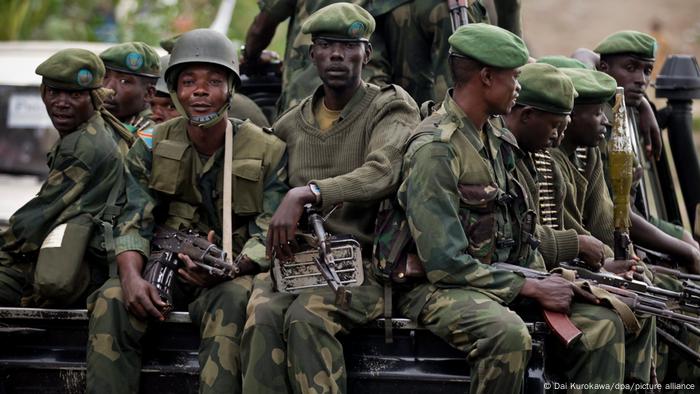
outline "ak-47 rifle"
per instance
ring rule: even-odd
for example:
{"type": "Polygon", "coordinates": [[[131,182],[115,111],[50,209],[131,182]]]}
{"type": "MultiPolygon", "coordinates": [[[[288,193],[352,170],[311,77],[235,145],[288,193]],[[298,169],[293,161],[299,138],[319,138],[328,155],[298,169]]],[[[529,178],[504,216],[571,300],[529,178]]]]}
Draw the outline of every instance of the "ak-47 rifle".
{"type": "Polygon", "coordinates": [[[447,0],[451,21],[453,33],[460,27],[468,24],[468,4],[467,0],[447,0]]]}
{"type": "Polygon", "coordinates": [[[293,244],[294,252],[293,258],[289,262],[274,258],[272,272],[276,291],[282,292],[297,293],[308,289],[329,286],[335,294],[335,304],[342,309],[348,309],[353,294],[347,288],[361,285],[364,279],[361,249],[359,243],[351,237],[329,236],[324,227],[324,219],[316,207],[306,204],[305,211],[310,234],[297,234],[297,241],[293,244]]]}
{"type": "Polygon", "coordinates": [[[173,279],[178,268],[184,267],[183,262],[177,257],[180,253],[188,256],[197,265],[207,270],[211,275],[230,278],[232,279],[243,273],[241,263],[246,258],[245,254],[239,254],[234,261],[230,262],[227,258],[226,252],[208,241],[206,237],[192,230],[178,231],[165,226],[158,226],[151,243],[152,251],[144,268],[144,278],[156,287],[162,300],[167,304],[162,314],[166,315],[173,309],[172,296],[173,279]]]}
{"type": "MultiPolygon", "coordinates": [[[[679,306],[685,306],[696,305],[700,299],[700,291],[696,294],[687,294],[683,292],[675,292],[650,286],[643,282],[627,280],[609,273],[594,273],[580,266],[563,264],[562,262],[561,267],[576,271],[578,278],[587,280],[593,285],[606,290],[628,306],[633,311],[668,319],[672,321],[700,328],[700,318],[682,314],[674,311],[679,306]]],[[[555,333],[567,344],[572,340],[573,332],[567,325],[573,323],[561,320],[562,316],[555,316],[554,322],[550,321],[545,314],[548,323],[555,333]]],[[[543,279],[551,274],[507,263],[494,263],[493,266],[506,270],[523,274],[526,278],[543,279]]]]}

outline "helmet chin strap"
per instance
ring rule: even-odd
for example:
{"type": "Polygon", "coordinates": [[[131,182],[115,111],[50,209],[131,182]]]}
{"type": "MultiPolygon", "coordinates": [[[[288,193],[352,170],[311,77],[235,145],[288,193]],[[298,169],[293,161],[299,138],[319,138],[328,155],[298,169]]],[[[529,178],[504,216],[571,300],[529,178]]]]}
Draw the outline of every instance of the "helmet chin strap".
{"type": "Polygon", "coordinates": [[[213,126],[223,119],[227,118],[232,99],[234,92],[234,80],[233,75],[228,75],[228,90],[229,92],[227,101],[218,111],[203,115],[196,116],[192,116],[187,113],[177,97],[177,92],[172,90],[169,93],[175,107],[180,115],[184,117],[192,125],[203,128],[209,128],[213,126]]]}

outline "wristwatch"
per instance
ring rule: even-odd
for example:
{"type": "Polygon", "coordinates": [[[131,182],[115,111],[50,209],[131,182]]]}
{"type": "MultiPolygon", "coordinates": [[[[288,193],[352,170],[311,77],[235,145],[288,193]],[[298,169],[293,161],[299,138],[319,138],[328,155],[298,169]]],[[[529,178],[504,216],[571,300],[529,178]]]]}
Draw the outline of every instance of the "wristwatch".
{"type": "Polygon", "coordinates": [[[308,185],[311,192],[314,194],[315,198],[315,203],[320,205],[321,201],[321,193],[320,189],[317,184],[313,183],[309,183],[308,185]]]}

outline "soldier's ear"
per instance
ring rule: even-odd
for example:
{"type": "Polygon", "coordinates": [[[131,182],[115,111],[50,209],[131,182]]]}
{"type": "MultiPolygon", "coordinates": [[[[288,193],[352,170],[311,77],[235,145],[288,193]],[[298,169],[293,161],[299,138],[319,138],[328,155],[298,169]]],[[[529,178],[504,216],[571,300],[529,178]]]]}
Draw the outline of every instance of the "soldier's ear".
{"type": "Polygon", "coordinates": [[[308,52],[309,50],[309,56],[312,61],[313,61],[315,57],[314,52],[315,44],[312,43],[309,47],[308,52]]]}
{"type": "Polygon", "coordinates": [[[601,59],[599,63],[598,70],[602,72],[605,72],[609,71],[610,67],[607,60],[605,60],[601,59]]]}
{"type": "Polygon", "coordinates": [[[531,120],[533,115],[534,115],[534,110],[533,108],[528,106],[523,106],[519,111],[519,119],[522,124],[526,124],[531,120]]]}
{"type": "Polygon", "coordinates": [[[369,63],[373,49],[371,43],[367,42],[364,44],[365,59],[363,60],[363,64],[365,65],[369,63]]]}
{"type": "Polygon", "coordinates": [[[488,86],[486,87],[491,87],[493,83],[494,74],[492,69],[489,67],[482,67],[479,71],[479,77],[483,85],[488,86]]]}
{"type": "Polygon", "coordinates": [[[155,97],[156,89],[155,91],[155,86],[151,84],[150,83],[147,87],[145,96],[144,97],[144,101],[145,101],[150,104],[150,103],[153,99],[155,97]]]}

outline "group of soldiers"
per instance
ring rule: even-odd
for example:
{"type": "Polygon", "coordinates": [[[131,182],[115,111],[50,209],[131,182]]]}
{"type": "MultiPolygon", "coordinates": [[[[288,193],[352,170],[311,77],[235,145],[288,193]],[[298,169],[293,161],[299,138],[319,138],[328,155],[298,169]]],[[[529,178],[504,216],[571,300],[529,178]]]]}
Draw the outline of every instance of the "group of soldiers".
{"type": "MultiPolygon", "coordinates": [[[[555,274],[539,281],[490,265],[501,261],[545,272],[577,258],[591,270],[640,277],[674,290],[678,280],[651,273],[640,260],[613,260],[613,205],[607,182],[605,139],[610,133],[611,101],[618,86],[624,87],[627,110],[636,114],[632,133],[654,121],[644,94],[655,62],[655,39],[641,32],[623,31],[608,36],[581,61],[562,56],[533,59],[519,35],[488,23],[481,2],[469,2],[469,23],[452,32],[445,2],[406,1],[332,4],[312,10],[295,8],[295,1],[261,1],[261,11],[249,33],[243,58],[250,68],[258,62],[270,29],[292,14],[299,18],[290,30],[280,114],[271,128],[261,111],[236,92],[241,83],[237,49],[224,35],[205,28],[186,32],[168,44],[169,57],[160,58],[150,46],[137,42],[118,44],[98,55],[77,48],[58,51],[35,70],[42,77],[41,96],[60,139],[48,156],[49,175],[37,196],[16,212],[0,239],[0,306],[85,307],[90,312],[86,390],[96,393],[139,392],[142,339],[149,326],[166,319],[165,301],[143,273],[157,226],[196,231],[237,256],[239,272],[233,279],[215,275],[182,253],[173,291],[174,307],[187,310],[199,330],[200,391],[211,393],[346,393],[346,369],[339,335],[379,317],[393,307],[465,353],[471,367],[471,392],[519,393],[533,343],[525,323],[512,309],[521,306],[567,313],[584,336],[567,347],[555,340],[548,349],[550,364],[567,382],[611,384],[613,393],[622,389],[617,383],[665,381],[666,375],[696,383],[699,371],[690,362],[668,367],[673,355],[656,340],[655,317],[623,315],[599,294],[555,274]],[[295,294],[276,290],[270,266],[294,259],[292,247],[307,203],[329,213],[325,224],[330,234],[350,234],[362,245],[364,281],[353,288],[349,304],[340,309],[330,288],[319,287],[295,294]],[[425,45],[425,57],[410,55],[402,24],[416,24],[430,14],[436,38],[425,45]],[[381,275],[400,258],[417,262],[420,269],[396,274],[381,275]],[[297,98],[294,84],[313,84],[314,89],[297,98]]],[[[669,255],[685,272],[700,273],[700,251],[692,236],[678,226],[632,213],[631,241],[669,255]]],[[[498,19],[519,34],[519,19],[503,14],[498,19]]],[[[685,332],[689,346],[699,349],[698,339],[685,332]]]]}

